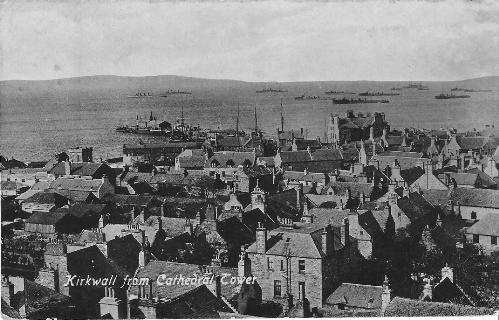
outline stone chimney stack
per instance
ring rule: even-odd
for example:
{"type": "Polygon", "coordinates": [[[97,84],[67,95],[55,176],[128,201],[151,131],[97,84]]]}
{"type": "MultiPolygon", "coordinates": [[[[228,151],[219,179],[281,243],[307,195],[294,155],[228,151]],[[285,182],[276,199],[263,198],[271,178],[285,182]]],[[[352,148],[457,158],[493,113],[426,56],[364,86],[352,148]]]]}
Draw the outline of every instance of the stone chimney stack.
{"type": "Polygon", "coordinates": [[[391,290],[389,284],[388,278],[385,274],[385,278],[383,284],[383,290],[381,298],[381,306],[382,316],[384,315],[385,311],[391,300],[391,290]]]}
{"type": "Polygon", "coordinates": [[[162,202],[162,204],[160,206],[160,213],[161,217],[165,217],[165,210],[166,200],[165,198],[162,202]]]}
{"type": "Polygon", "coordinates": [[[373,142],[374,142],[374,128],[372,125],[370,128],[370,135],[369,140],[373,142]]]}
{"type": "Polygon", "coordinates": [[[341,241],[345,247],[349,245],[349,221],[348,217],[345,217],[342,222],[341,231],[341,241]]]}
{"type": "Polygon", "coordinates": [[[257,252],[260,253],[265,253],[266,251],[267,237],[267,231],[263,224],[260,221],[256,230],[256,240],[257,252]]]}
{"type": "Polygon", "coordinates": [[[446,266],[442,268],[441,273],[441,281],[442,281],[446,278],[450,278],[448,279],[452,282],[454,282],[453,272],[453,268],[449,267],[446,263],[446,266]]]}
{"type": "Polygon", "coordinates": [[[322,250],[325,255],[328,255],[330,252],[330,248],[327,247],[331,245],[329,242],[331,241],[328,241],[329,234],[331,227],[329,224],[325,226],[321,235],[321,242],[322,250]]]}
{"type": "Polygon", "coordinates": [[[388,147],[389,145],[387,141],[387,130],[385,127],[383,130],[382,140],[383,144],[384,147],[388,147]]]}
{"type": "Polygon", "coordinates": [[[240,258],[238,262],[238,276],[241,278],[250,276],[251,272],[251,262],[249,258],[248,260],[244,246],[242,246],[241,249],[240,258]]]}
{"type": "Polygon", "coordinates": [[[71,165],[69,161],[69,160],[65,161],[64,162],[65,176],[67,176],[71,175],[71,165]]]}
{"type": "Polygon", "coordinates": [[[432,281],[428,278],[427,278],[423,281],[425,281],[425,285],[424,283],[422,298],[420,299],[424,300],[429,299],[427,300],[432,301],[432,297],[433,289],[431,282],[432,281]]]}
{"type": "Polygon", "coordinates": [[[12,306],[12,301],[14,294],[14,284],[9,280],[8,276],[3,276],[2,281],[1,298],[10,306],[12,306]]]}

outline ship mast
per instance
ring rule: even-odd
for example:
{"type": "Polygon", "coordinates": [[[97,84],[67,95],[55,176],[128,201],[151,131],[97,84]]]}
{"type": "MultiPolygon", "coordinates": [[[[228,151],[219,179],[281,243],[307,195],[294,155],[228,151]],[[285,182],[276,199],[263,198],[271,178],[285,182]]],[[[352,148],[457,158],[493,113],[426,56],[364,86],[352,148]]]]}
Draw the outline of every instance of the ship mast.
{"type": "Polygon", "coordinates": [[[236,128],[236,137],[240,136],[239,135],[239,123],[240,109],[239,102],[237,108],[237,113],[236,128]]]}
{"type": "Polygon", "coordinates": [[[281,116],[281,132],[284,132],[284,123],[283,110],[282,97],[281,100],[281,108],[280,112],[281,116]]]}
{"type": "Polygon", "coordinates": [[[256,103],[255,104],[254,110],[255,126],[255,135],[258,135],[258,129],[257,118],[256,103]]]}

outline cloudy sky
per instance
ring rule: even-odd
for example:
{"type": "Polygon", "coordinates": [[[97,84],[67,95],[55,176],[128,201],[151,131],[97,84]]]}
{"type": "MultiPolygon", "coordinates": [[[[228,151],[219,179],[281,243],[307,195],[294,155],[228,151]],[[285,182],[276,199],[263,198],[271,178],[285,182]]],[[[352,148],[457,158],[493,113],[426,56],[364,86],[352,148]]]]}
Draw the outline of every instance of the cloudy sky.
{"type": "Polygon", "coordinates": [[[212,2],[112,1],[82,0],[67,4],[60,1],[4,1],[0,3],[0,79],[48,79],[86,75],[107,74],[137,76],[167,74],[213,78],[238,79],[252,81],[346,80],[452,80],[499,74],[499,1],[391,1],[383,0],[316,2],[282,1],[235,2],[212,2]]]}

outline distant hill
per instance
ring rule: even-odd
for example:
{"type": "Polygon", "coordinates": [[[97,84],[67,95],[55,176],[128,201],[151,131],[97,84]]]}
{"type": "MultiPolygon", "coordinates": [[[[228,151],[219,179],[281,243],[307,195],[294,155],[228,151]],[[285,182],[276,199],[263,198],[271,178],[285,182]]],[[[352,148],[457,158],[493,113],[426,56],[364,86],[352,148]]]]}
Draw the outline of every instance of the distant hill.
{"type": "MultiPolygon", "coordinates": [[[[104,75],[90,76],[49,80],[18,80],[0,81],[0,94],[29,92],[74,91],[103,91],[107,90],[125,92],[132,94],[138,91],[153,92],[159,92],[171,89],[207,91],[211,90],[248,89],[255,90],[270,87],[274,88],[291,89],[332,88],[354,83],[365,86],[374,85],[395,85],[408,83],[410,81],[319,81],[297,82],[249,82],[234,80],[224,80],[197,78],[169,75],[135,77],[104,75]]],[[[499,76],[484,77],[464,80],[435,82],[431,81],[423,81],[424,84],[434,85],[439,88],[444,88],[456,86],[475,89],[490,89],[497,90],[499,86],[499,76]]]]}

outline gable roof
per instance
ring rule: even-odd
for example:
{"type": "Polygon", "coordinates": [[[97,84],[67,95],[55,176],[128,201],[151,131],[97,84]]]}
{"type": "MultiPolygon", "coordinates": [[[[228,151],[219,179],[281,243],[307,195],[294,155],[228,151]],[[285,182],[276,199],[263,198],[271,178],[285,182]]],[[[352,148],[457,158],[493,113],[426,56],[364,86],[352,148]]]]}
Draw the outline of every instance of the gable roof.
{"type": "Polygon", "coordinates": [[[97,192],[104,182],[100,179],[89,179],[79,178],[59,177],[51,183],[49,189],[56,190],[64,190],[93,192],[97,192]]]}
{"type": "Polygon", "coordinates": [[[455,180],[457,185],[462,185],[475,186],[477,183],[478,178],[478,174],[472,173],[463,173],[445,172],[447,173],[441,174],[438,177],[439,179],[445,181],[445,176],[447,176],[455,180]]]}
{"type": "Polygon", "coordinates": [[[174,319],[177,318],[219,318],[219,312],[233,313],[233,308],[224,301],[212,293],[205,285],[201,285],[168,301],[162,307],[159,312],[158,318],[174,319]]]}
{"type": "Polygon", "coordinates": [[[53,312],[57,312],[59,308],[70,305],[70,298],[51,289],[42,285],[24,278],[24,290],[16,293],[17,301],[13,301],[16,306],[17,309],[21,307],[24,303],[27,317],[34,314],[34,313],[46,311],[53,312]]]}
{"type": "Polygon", "coordinates": [[[479,149],[485,146],[485,145],[489,139],[488,137],[479,136],[475,137],[459,136],[457,138],[457,142],[461,148],[461,149],[466,150],[479,149]]]}
{"type": "Polygon", "coordinates": [[[67,204],[68,198],[56,192],[38,192],[28,198],[23,202],[28,203],[49,204],[55,204],[61,202],[66,202],[67,204]]]}
{"type": "Polygon", "coordinates": [[[410,193],[408,197],[403,197],[397,200],[397,204],[401,211],[412,221],[419,219],[426,215],[433,213],[435,208],[422,196],[418,193],[414,192],[415,193],[410,193]]]}
{"type": "Polygon", "coordinates": [[[49,212],[34,212],[26,221],[26,223],[37,224],[50,225],[54,225],[61,220],[67,215],[68,215],[68,211],[66,210],[55,210],[57,211],[49,212]]]}
{"type": "Polygon", "coordinates": [[[282,163],[284,164],[296,162],[305,162],[313,160],[309,152],[305,150],[300,150],[302,151],[283,151],[279,153],[281,158],[282,163]]]}
{"type": "Polygon", "coordinates": [[[151,228],[159,229],[160,225],[159,224],[159,219],[161,219],[161,227],[166,233],[166,237],[175,237],[185,233],[186,218],[167,217],[151,216],[145,221],[144,225],[148,227],[153,227],[151,228]]]}
{"type": "Polygon", "coordinates": [[[381,297],[383,290],[383,286],[377,286],[347,283],[343,283],[326,299],[326,303],[331,304],[346,304],[344,305],[357,308],[374,309],[381,309],[381,297]]]}
{"type": "MultiPolygon", "coordinates": [[[[294,229],[289,229],[280,227],[269,232],[268,245],[266,252],[266,254],[283,256],[288,254],[293,257],[314,258],[322,258],[324,255],[321,249],[321,244],[320,239],[324,225],[317,224],[303,224],[294,229]]],[[[253,243],[246,251],[256,253],[256,243],[253,243]]]]}
{"type": "Polygon", "coordinates": [[[316,149],[312,154],[312,159],[315,161],[326,161],[343,160],[343,155],[341,151],[337,149],[316,149]]]}
{"type": "MultiPolygon", "coordinates": [[[[82,162],[70,162],[70,174],[77,176],[95,176],[98,170],[103,167],[108,165],[102,163],[82,162]]],[[[60,175],[65,175],[65,162],[61,162],[56,164],[53,168],[48,171],[49,174],[60,175]]]]}
{"type": "Polygon", "coordinates": [[[450,198],[455,203],[459,202],[460,205],[493,208],[499,208],[499,190],[485,189],[463,188],[457,188],[452,191],[450,198]]]}
{"type": "Polygon", "coordinates": [[[466,233],[471,234],[487,235],[494,236],[499,236],[499,214],[493,213],[489,213],[466,230],[466,233]]]}

